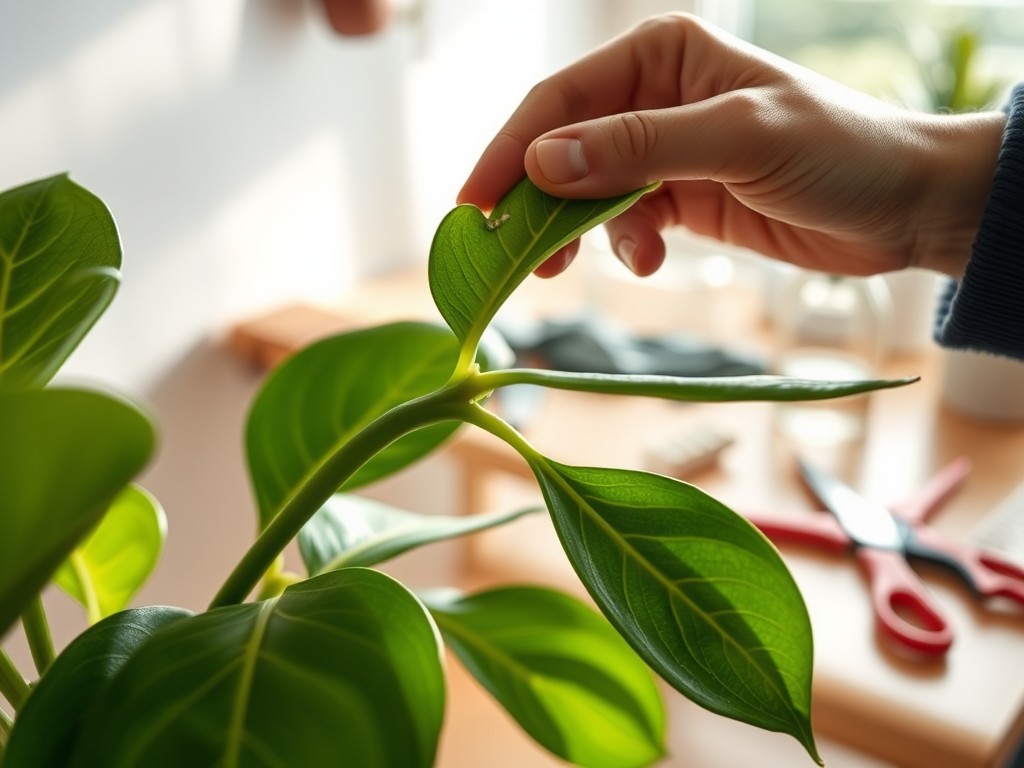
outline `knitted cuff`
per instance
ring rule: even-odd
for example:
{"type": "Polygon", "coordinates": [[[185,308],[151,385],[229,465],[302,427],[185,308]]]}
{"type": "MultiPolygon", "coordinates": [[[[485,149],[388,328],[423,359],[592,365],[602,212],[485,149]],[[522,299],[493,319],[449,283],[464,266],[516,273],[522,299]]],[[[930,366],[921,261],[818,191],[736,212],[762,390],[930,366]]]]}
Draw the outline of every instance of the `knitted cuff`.
{"type": "Polygon", "coordinates": [[[940,299],[935,332],[935,340],[945,347],[971,349],[1024,359],[1024,82],[1014,88],[1007,109],[1008,117],[990,196],[961,282],[949,284],[940,299]]]}

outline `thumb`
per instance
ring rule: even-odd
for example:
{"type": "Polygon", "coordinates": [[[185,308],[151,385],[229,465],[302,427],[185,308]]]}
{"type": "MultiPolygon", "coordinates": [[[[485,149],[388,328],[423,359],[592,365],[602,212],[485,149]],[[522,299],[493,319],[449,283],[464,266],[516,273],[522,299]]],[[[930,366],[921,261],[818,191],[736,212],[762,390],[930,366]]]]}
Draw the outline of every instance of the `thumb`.
{"type": "MultiPolygon", "coordinates": [[[[742,125],[750,126],[750,112],[740,108],[741,95],[735,92],[696,103],[665,109],[627,112],[563,127],[542,135],[531,143],[524,158],[527,173],[535,184],[548,193],[561,197],[596,198],[624,194],[653,182],[710,178],[736,162],[740,154],[731,149],[742,145],[742,125]]],[[[732,173],[721,181],[738,181],[732,173]]],[[[747,135],[745,144],[755,137],[747,135]]]]}

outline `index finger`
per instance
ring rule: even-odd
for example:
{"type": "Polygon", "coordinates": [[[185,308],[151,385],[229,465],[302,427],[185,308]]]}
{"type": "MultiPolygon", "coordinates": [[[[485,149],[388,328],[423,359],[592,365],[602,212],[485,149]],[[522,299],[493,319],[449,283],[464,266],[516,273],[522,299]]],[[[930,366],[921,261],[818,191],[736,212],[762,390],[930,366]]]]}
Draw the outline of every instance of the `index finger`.
{"type": "Polygon", "coordinates": [[[744,85],[757,61],[743,53],[743,44],[716,33],[698,19],[686,14],[671,14],[647,20],[534,86],[481,155],[457,197],[459,203],[471,203],[488,212],[525,173],[524,156],[531,142],[549,131],[575,123],[632,110],[651,110],[699,101],[744,85]],[[732,55],[721,55],[726,48],[732,55]]]}

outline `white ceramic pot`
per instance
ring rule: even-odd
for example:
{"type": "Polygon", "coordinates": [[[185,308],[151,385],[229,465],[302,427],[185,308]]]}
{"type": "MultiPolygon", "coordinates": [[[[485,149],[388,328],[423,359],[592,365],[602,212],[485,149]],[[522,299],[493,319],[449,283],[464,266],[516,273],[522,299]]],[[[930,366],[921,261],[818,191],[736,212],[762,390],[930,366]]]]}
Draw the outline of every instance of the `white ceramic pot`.
{"type": "Polygon", "coordinates": [[[976,418],[993,421],[1016,422],[1024,421],[1024,362],[979,352],[960,350],[946,350],[945,355],[945,367],[943,379],[943,398],[948,405],[960,412],[976,418]]]}

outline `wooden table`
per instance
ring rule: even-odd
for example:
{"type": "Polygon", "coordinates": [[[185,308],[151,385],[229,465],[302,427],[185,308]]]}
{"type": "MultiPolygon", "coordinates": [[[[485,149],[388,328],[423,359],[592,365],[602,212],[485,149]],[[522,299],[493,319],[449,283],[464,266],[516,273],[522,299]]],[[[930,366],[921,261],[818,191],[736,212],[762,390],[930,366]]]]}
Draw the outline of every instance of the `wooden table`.
{"type": "MultiPolygon", "coordinates": [[[[783,545],[783,554],[803,592],[812,620],[816,647],[813,717],[816,732],[894,765],[925,768],[1001,766],[1024,729],[1024,612],[1014,606],[981,606],[956,578],[932,569],[920,571],[955,625],[955,644],[943,660],[924,661],[903,656],[876,636],[865,579],[853,556],[783,545]]],[[[794,473],[793,443],[778,432],[776,405],[761,403],[683,405],[655,400],[550,392],[523,433],[543,453],[565,463],[644,468],[648,444],[708,422],[737,438],[715,467],[690,479],[736,510],[774,509],[805,515],[817,512],[794,473]]],[[[1024,479],[1024,427],[979,422],[957,414],[940,403],[941,352],[934,350],[889,362],[886,374],[920,374],[919,384],[870,395],[863,441],[842,450],[822,450],[813,457],[829,465],[860,491],[885,503],[900,500],[953,457],[967,455],[975,467],[958,493],[938,513],[932,523],[948,535],[969,538],[983,516],[1024,479]]],[[[237,327],[231,345],[246,358],[266,366],[313,339],[339,329],[400,318],[435,316],[422,268],[368,285],[339,308],[291,307],[237,327]]],[[[472,577],[483,584],[521,574],[580,590],[545,519],[539,518],[471,539],[472,577]]],[[[484,511],[538,495],[523,461],[494,438],[475,430],[462,433],[450,447],[450,455],[462,469],[466,513],[484,511]]],[[[755,348],[770,343],[756,297],[742,286],[716,292],[713,336],[755,348]]],[[[553,281],[530,280],[513,299],[520,312],[569,314],[595,295],[592,282],[568,274],[553,281]]],[[[603,295],[602,306],[618,317],[630,317],[641,330],[663,322],[673,297],[645,295],[643,284],[628,282],[603,295]]],[[[706,325],[708,304],[680,294],[675,301],[691,299],[706,325]]]]}

